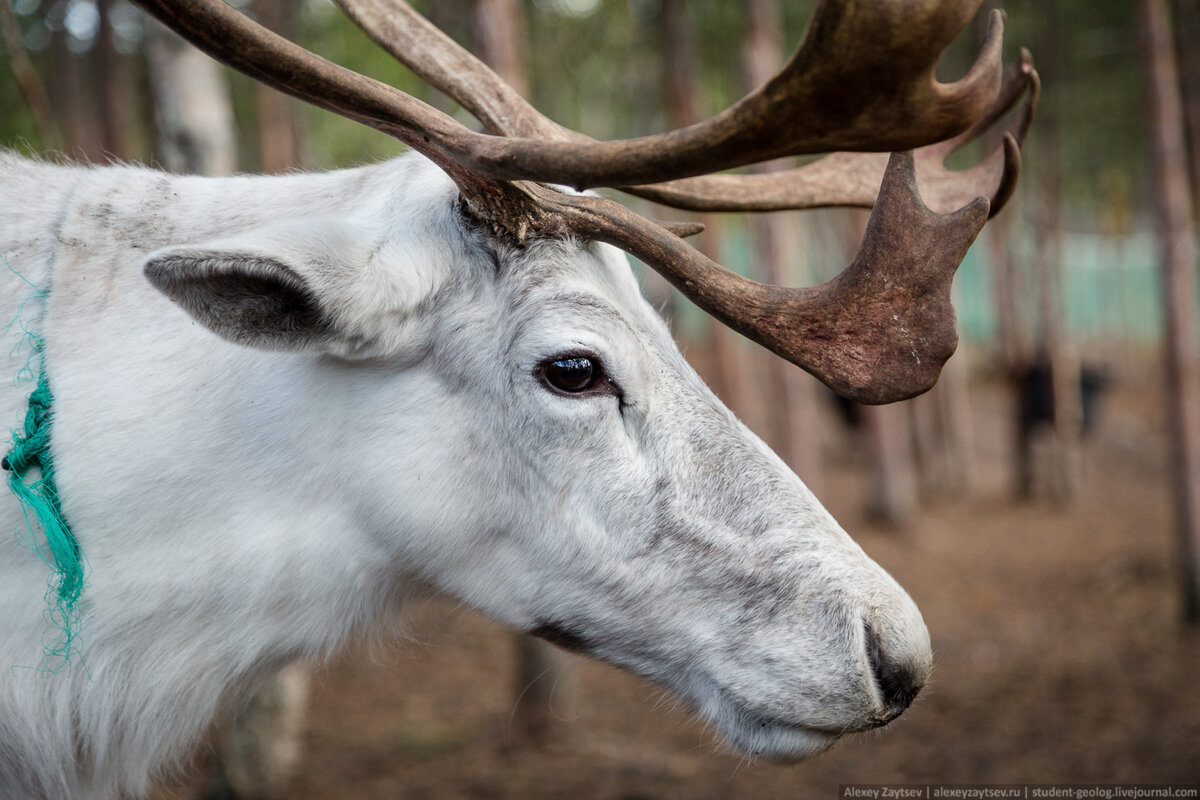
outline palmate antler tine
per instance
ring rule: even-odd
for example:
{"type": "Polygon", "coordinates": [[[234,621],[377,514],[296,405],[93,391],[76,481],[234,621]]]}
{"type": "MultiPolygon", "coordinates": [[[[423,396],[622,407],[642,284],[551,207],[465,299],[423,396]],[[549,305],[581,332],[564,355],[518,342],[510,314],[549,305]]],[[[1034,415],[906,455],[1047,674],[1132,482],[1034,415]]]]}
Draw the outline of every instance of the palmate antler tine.
{"type": "Polygon", "coordinates": [[[815,287],[787,288],[758,283],[723,268],[674,236],[618,204],[598,197],[565,195],[538,186],[526,185],[577,234],[616,245],[652,266],[704,310],[739,332],[805,369],[843,397],[870,404],[894,402],[925,392],[936,380],[943,364],[955,350],[957,338],[950,288],[955,270],[987,219],[989,201],[981,197],[951,214],[937,214],[924,205],[917,189],[912,153],[908,151],[892,154],[860,251],[851,264],[833,280],[815,287]]]}
{"type": "Polygon", "coordinates": [[[1005,67],[1000,91],[995,102],[986,114],[980,117],[971,128],[954,137],[921,148],[917,151],[945,156],[987,133],[997,120],[1009,113],[1021,98],[1025,98],[1018,113],[1006,128],[1007,132],[1011,133],[1020,145],[1024,142],[1040,97],[1040,79],[1035,69],[1031,53],[1022,47],[1018,59],[1005,67]]]}
{"type": "MultiPolygon", "coordinates": [[[[922,193],[929,208],[944,213],[961,207],[978,196],[990,196],[992,216],[1004,206],[1015,187],[1020,165],[1020,148],[1030,125],[1040,91],[1040,84],[1029,53],[1023,50],[1021,59],[1005,68],[1003,87],[993,107],[972,128],[956,137],[917,149],[914,154],[922,193]],[[980,137],[1024,95],[1024,103],[1006,129],[1008,136],[983,162],[967,170],[950,170],[943,165],[946,156],[966,143],[980,137]]],[[[647,186],[620,187],[622,191],[669,206],[699,212],[730,211],[755,212],[840,206],[872,208],[888,158],[888,154],[837,152],[802,167],[766,174],[727,174],[696,177],[647,186]]]]}
{"type": "Polygon", "coordinates": [[[1020,168],[1020,152],[1031,125],[1040,96],[1040,79],[1032,64],[1032,56],[1022,48],[1020,61],[1013,67],[1026,73],[1028,87],[1024,102],[1008,126],[997,149],[982,162],[971,169],[960,172],[945,168],[944,159],[960,147],[982,135],[1002,113],[998,107],[992,118],[984,118],[973,128],[950,140],[921,149],[916,153],[921,169],[923,189],[935,200],[930,206],[936,210],[958,207],[970,200],[972,186],[993,185],[997,187],[992,195],[991,217],[996,215],[1005,205],[1015,191],[1020,168]]]}

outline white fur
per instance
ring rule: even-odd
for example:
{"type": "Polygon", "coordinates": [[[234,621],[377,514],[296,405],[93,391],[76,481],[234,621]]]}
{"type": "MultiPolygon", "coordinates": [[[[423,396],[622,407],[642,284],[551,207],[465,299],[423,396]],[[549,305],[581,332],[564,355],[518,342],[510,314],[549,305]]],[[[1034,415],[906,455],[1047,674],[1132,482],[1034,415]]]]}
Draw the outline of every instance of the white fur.
{"type": "MultiPolygon", "coordinates": [[[[681,692],[734,744],[769,757],[792,759],[825,749],[842,732],[878,722],[884,702],[866,654],[864,624],[873,628],[888,657],[923,680],[931,662],[926,628],[908,596],[855,545],[791,472],[717,401],[683,360],[663,323],[641,298],[625,257],[609,246],[541,240],[519,250],[493,244],[459,216],[453,184],[419,156],[331,174],[200,179],[125,167],[90,169],[49,166],[0,153],[0,248],[12,269],[49,291],[42,330],[55,406],[53,444],[63,508],[90,564],[77,652],[61,674],[7,667],[41,663],[48,569],[7,532],[0,541],[0,797],[103,798],[144,794],[153,775],[185,754],[225,696],[298,656],[330,652],[356,628],[376,626],[414,586],[429,583],[521,630],[553,625],[583,640],[591,653],[681,692]],[[262,339],[206,317],[203,294],[176,305],[151,285],[182,281],[185,262],[203,293],[208,273],[254,260],[272,264],[306,286],[324,310],[327,336],[262,339]],[[582,350],[601,358],[623,393],[570,397],[554,393],[534,377],[539,362],[582,350]]],[[[29,287],[6,270],[1,273],[5,320],[14,317],[29,287]]],[[[5,392],[0,419],[18,425],[28,385],[5,392]]],[[[5,532],[21,528],[21,510],[5,491],[0,506],[5,532]]]]}

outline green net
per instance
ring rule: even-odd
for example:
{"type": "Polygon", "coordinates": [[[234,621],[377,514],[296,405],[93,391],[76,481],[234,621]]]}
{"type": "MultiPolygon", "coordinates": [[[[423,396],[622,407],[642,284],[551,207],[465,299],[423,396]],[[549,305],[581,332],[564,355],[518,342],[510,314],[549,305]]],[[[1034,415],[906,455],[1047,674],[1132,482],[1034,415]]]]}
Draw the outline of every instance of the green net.
{"type": "Polygon", "coordinates": [[[51,430],[53,398],[46,374],[42,338],[27,330],[28,341],[32,349],[29,366],[38,365],[38,383],[30,395],[23,428],[13,432],[11,448],[0,464],[8,473],[8,485],[21,504],[25,516],[28,547],[53,570],[49,582],[47,619],[52,628],[44,643],[44,668],[52,672],[63,669],[72,651],[79,618],[77,605],[85,585],[85,565],[80,547],[64,517],[56,486],[51,448],[51,430]]]}

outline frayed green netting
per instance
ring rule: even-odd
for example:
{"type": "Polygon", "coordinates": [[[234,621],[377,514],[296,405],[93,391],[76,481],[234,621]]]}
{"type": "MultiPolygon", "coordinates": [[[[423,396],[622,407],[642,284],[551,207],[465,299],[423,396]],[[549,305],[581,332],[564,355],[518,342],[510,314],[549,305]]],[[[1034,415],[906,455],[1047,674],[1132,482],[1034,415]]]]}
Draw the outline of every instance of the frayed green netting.
{"type": "Polygon", "coordinates": [[[55,673],[65,666],[72,652],[79,619],[78,602],[85,586],[85,563],[78,543],[63,515],[54,475],[54,465],[51,450],[52,396],[45,369],[44,342],[41,337],[26,330],[27,343],[31,350],[28,367],[22,373],[31,373],[34,365],[38,367],[37,385],[31,393],[23,428],[13,432],[11,449],[0,464],[8,473],[8,486],[22,504],[26,523],[26,544],[53,571],[48,583],[46,618],[55,632],[49,632],[43,643],[44,652],[43,669],[55,673]]]}

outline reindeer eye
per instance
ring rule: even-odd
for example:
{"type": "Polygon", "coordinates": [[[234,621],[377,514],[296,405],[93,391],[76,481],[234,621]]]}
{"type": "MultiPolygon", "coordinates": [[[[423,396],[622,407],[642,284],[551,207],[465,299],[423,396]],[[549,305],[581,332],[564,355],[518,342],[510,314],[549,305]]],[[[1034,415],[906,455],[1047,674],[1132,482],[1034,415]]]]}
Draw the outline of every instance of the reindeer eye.
{"type": "Polygon", "coordinates": [[[543,379],[553,388],[566,393],[582,393],[594,387],[602,375],[601,367],[590,358],[585,356],[573,356],[544,362],[540,369],[543,379]]]}

